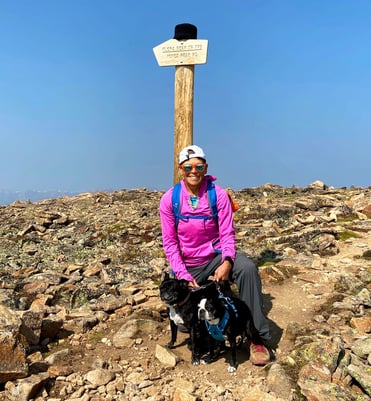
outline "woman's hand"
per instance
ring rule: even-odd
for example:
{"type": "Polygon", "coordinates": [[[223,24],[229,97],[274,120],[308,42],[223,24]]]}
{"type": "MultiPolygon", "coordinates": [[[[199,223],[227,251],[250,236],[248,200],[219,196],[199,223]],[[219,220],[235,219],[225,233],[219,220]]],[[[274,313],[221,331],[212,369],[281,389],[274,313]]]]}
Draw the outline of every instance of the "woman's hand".
{"type": "Polygon", "coordinates": [[[195,279],[193,279],[193,280],[189,282],[189,286],[195,288],[200,288],[200,287],[197,283],[195,279]]]}
{"type": "Polygon", "coordinates": [[[230,272],[232,268],[232,264],[227,260],[224,260],[220,266],[215,270],[214,276],[214,280],[218,282],[223,281],[228,281],[230,277],[230,272]]]}

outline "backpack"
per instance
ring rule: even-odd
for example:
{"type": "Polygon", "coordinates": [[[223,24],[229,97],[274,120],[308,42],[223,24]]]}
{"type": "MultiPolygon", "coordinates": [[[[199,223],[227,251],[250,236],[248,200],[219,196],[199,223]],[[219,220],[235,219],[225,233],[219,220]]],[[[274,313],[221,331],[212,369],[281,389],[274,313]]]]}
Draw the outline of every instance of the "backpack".
{"type": "MultiPolygon", "coordinates": [[[[211,215],[207,216],[206,215],[192,216],[187,215],[187,216],[181,214],[180,193],[181,195],[181,182],[177,183],[173,188],[172,199],[172,208],[175,218],[175,225],[177,228],[180,218],[189,219],[199,219],[208,220],[213,219],[217,222],[218,218],[217,197],[214,183],[211,181],[207,181],[207,191],[211,213],[211,215]]],[[[232,199],[230,192],[226,190],[228,196],[230,200],[233,212],[237,211],[239,209],[239,205],[232,199]]]]}

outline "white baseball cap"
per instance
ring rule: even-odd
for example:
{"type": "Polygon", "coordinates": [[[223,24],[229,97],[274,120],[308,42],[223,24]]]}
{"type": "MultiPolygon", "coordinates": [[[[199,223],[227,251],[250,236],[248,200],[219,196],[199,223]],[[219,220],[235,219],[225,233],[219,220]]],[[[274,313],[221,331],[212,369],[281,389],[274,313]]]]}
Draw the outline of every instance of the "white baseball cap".
{"type": "Polygon", "coordinates": [[[186,147],[180,152],[179,157],[179,164],[181,164],[186,161],[192,158],[200,158],[205,160],[206,162],[206,156],[202,148],[199,147],[195,145],[191,145],[186,147]]]}

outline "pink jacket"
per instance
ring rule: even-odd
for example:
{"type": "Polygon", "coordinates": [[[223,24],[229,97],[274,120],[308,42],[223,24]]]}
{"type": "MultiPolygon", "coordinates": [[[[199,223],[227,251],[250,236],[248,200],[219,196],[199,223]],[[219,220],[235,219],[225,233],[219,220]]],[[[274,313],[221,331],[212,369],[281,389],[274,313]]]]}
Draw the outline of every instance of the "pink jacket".
{"type": "MultiPolygon", "coordinates": [[[[206,220],[202,219],[188,219],[187,221],[179,219],[177,230],[175,226],[175,219],[172,207],[172,196],[173,188],[169,189],[161,198],[159,210],[162,228],[162,235],[164,252],[177,278],[192,281],[193,278],[187,269],[204,265],[214,258],[216,254],[215,248],[220,249],[222,254],[222,260],[229,256],[233,261],[235,257],[235,234],[233,222],[233,213],[228,195],[224,189],[215,184],[217,198],[218,218],[218,223],[213,219],[206,220]]],[[[189,194],[185,186],[184,181],[181,182],[181,214],[186,215],[211,215],[208,197],[206,189],[208,180],[215,181],[215,177],[207,175],[205,176],[199,192],[199,204],[194,211],[189,204],[189,194]]]]}

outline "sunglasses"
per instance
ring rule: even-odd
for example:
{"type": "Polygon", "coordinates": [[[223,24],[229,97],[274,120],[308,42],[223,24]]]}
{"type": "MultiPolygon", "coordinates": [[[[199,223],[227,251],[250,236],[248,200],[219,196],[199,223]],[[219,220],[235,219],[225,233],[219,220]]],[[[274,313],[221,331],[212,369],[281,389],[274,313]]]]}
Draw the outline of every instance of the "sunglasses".
{"type": "Polygon", "coordinates": [[[202,172],[205,170],[206,166],[205,164],[201,163],[195,163],[193,164],[188,164],[182,165],[182,170],[183,168],[184,172],[190,172],[194,169],[196,169],[197,172],[202,172]]]}

